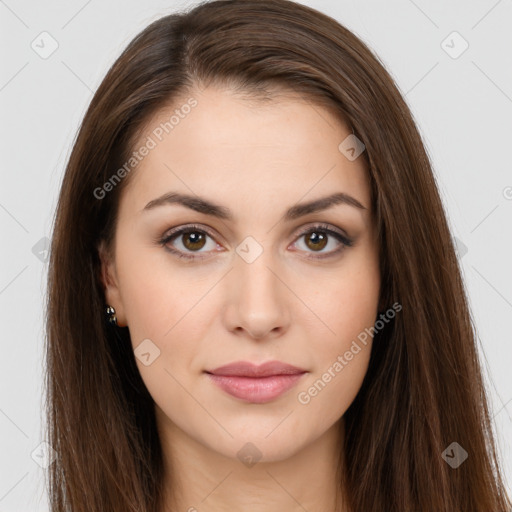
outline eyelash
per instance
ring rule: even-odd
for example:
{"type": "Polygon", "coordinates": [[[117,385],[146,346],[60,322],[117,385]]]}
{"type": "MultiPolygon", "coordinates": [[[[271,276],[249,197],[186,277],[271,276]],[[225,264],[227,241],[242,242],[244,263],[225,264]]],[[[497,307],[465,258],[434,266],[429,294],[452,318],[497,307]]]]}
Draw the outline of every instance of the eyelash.
{"type": "MultiPolygon", "coordinates": [[[[178,250],[168,247],[167,244],[172,240],[186,233],[197,232],[207,235],[214,240],[214,236],[207,230],[195,224],[191,224],[172,231],[163,237],[157,240],[160,245],[179,258],[184,258],[188,260],[201,260],[207,258],[207,255],[195,255],[191,256],[178,250]]],[[[302,231],[297,236],[297,240],[307,234],[318,232],[332,236],[338,240],[342,245],[340,248],[330,252],[326,255],[316,256],[308,256],[308,258],[319,260],[334,256],[342,252],[345,248],[353,246],[353,241],[341,233],[332,229],[326,224],[321,223],[316,225],[310,226],[302,231]]]]}

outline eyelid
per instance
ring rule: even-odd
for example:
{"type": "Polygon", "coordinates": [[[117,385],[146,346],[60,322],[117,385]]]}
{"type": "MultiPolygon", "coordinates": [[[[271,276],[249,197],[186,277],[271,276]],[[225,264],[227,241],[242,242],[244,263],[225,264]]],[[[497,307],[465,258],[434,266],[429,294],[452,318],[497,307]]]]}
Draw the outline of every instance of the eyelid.
{"type": "Polygon", "coordinates": [[[352,245],[353,241],[348,235],[345,231],[330,224],[325,223],[321,222],[313,222],[306,226],[295,236],[298,237],[311,232],[315,230],[315,229],[324,231],[328,233],[333,233],[338,235],[343,238],[347,245],[352,245]]]}
{"type": "MultiPolygon", "coordinates": [[[[354,240],[347,235],[345,231],[330,224],[319,222],[311,222],[310,224],[302,228],[294,237],[293,245],[303,236],[316,230],[323,231],[329,236],[334,236],[343,247],[326,253],[319,252],[316,257],[312,251],[306,258],[313,259],[322,259],[337,255],[347,247],[352,247],[354,240]]],[[[161,237],[157,238],[156,242],[165,247],[168,251],[181,257],[191,260],[199,260],[210,257],[208,253],[197,252],[195,255],[193,251],[189,253],[167,247],[167,245],[172,238],[180,235],[186,232],[197,231],[205,233],[217,243],[216,239],[217,235],[213,234],[212,230],[206,226],[199,224],[192,223],[179,226],[168,231],[161,237]]]]}
{"type": "Polygon", "coordinates": [[[186,231],[193,231],[195,230],[204,232],[213,238],[216,236],[211,229],[203,225],[199,224],[192,223],[190,224],[186,224],[178,226],[169,230],[163,235],[162,239],[167,239],[171,237],[176,234],[186,231]]]}
{"type": "Polygon", "coordinates": [[[211,229],[202,225],[193,223],[178,226],[167,231],[166,231],[162,237],[158,237],[156,241],[158,243],[168,251],[181,258],[192,260],[199,260],[207,258],[209,254],[197,253],[195,256],[193,252],[187,253],[167,246],[171,239],[184,233],[189,232],[197,231],[206,233],[210,238],[216,242],[216,235],[214,235],[211,229]]]}

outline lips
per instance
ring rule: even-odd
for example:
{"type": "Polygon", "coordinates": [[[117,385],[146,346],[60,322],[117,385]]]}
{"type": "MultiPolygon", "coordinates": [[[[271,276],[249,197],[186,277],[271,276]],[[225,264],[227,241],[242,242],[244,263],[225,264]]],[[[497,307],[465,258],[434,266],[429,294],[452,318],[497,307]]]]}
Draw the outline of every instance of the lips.
{"type": "Polygon", "coordinates": [[[308,371],[301,368],[277,361],[270,361],[258,366],[249,362],[239,361],[210,370],[206,372],[211,381],[228,394],[246,402],[257,403],[265,403],[277,398],[293,387],[308,371]]]}
{"type": "Polygon", "coordinates": [[[256,365],[252,363],[243,361],[238,361],[206,372],[215,375],[249,377],[266,377],[276,375],[292,375],[306,372],[307,371],[298,367],[277,361],[270,361],[260,365],[256,365]]]}

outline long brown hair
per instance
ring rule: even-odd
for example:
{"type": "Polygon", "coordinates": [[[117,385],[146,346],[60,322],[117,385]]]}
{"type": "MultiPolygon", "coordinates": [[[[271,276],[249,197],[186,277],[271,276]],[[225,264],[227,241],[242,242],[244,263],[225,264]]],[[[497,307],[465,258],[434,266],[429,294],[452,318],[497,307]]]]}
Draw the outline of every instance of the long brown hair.
{"type": "Polygon", "coordinates": [[[108,328],[104,316],[105,302],[97,247],[102,240],[111,248],[120,194],[136,169],[100,199],[96,193],[130,157],[134,142],[145,122],[161,107],[184,96],[196,84],[228,84],[245,93],[259,95],[274,86],[299,93],[313,103],[331,109],[351,126],[355,135],[364,143],[380,247],[383,305],[402,304],[402,312],[374,339],[369,368],[360,392],[345,414],[344,469],[338,481],[352,512],[415,511],[505,512],[511,505],[500,473],[490,417],[475,341],[476,336],[456,255],[430,163],[410,111],[389,74],[366,45],[335,20],[308,7],[285,0],[220,0],[198,5],[187,12],[166,16],[152,23],[133,40],[111,68],[93,98],[81,126],[64,175],[54,224],[48,280],[46,366],[48,440],[58,457],[49,469],[49,492],[52,512],[161,511],[163,459],[155,421],[154,404],[137,370],[127,328],[108,328]],[[441,455],[453,441],[468,452],[468,459],[455,469],[441,455]]]}

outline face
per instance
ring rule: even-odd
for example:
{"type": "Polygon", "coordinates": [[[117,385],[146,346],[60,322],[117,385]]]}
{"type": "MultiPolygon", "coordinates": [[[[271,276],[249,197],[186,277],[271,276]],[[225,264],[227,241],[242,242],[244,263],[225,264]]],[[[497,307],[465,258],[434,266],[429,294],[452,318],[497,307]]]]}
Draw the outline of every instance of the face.
{"type": "Polygon", "coordinates": [[[115,308],[119,326],[128,326],[140,374],[155,402],[159,430],[194,442],[198,447],[232,458],[250,441],[258,448],[262,461],[281,460],[310,445],[334,428],[357,394],[367,369],[372,341],[367,330],[374,325],[377,315],[380,286],[378,247],[372,221],[368,175],[363,158],[349,158],[337,147],[353,132],[327,111],[291,94],[264,104],[241,99],[225,88],[196,89],[184,100],[162,110],[149,122],[137,148],[147,142],[151,148],[136,167],[122,195],[112,259],[101,252],[107,303],[115,308]],[[273,360],[283,364],[268,369],[270,376],[256,378],[242,375],[240,368],[233,369],[234,377],[208,374],[221,366],[241,361],[259,365],[273,360]],[[179,120],[167,134],[161,127],[192,96],[198,104],[180,111],[179,120]],[[285,375],[284,365],[293,365],[298,373],[285,375]],[[339,193],[337,201],[316,202],[339,193]],[[178,194],[191,197],[181,203],[178,194]]]}

